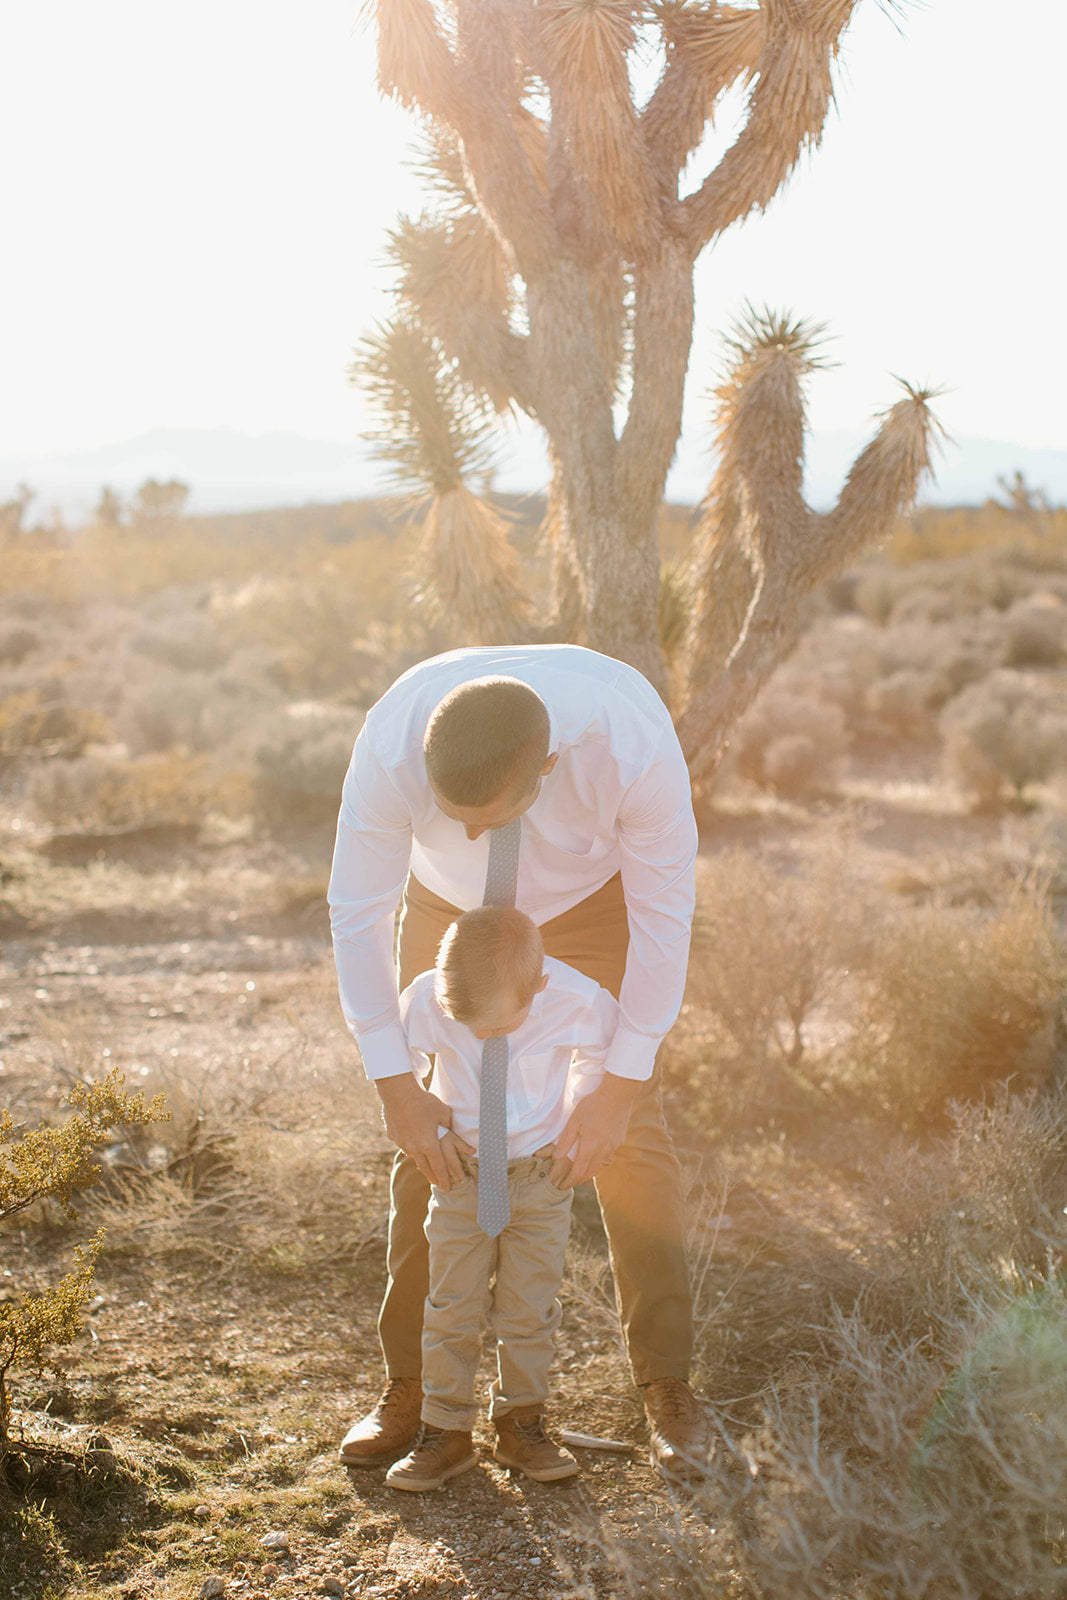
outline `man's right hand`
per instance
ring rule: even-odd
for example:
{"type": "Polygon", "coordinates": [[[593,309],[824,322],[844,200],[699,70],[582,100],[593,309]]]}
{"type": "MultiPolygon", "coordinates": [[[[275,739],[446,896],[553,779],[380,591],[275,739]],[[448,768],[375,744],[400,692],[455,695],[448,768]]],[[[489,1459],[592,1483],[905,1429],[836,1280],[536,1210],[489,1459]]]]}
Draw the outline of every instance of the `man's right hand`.
{"type": "Polygon", "coordinates": [[[460,1154],[473,1154],[473,1148],[451,1131],[439,1138],[439,1127],[451,1129],[452,1109],[434,1094],[422,1088],[413,1073],[403,1073],[396,1076],[374,1080],[383,1108],[383,1119],[388,1137],[414,1161],[419,1171],[430,1182],[445,1191],[464,1177],[460,1154]]]}

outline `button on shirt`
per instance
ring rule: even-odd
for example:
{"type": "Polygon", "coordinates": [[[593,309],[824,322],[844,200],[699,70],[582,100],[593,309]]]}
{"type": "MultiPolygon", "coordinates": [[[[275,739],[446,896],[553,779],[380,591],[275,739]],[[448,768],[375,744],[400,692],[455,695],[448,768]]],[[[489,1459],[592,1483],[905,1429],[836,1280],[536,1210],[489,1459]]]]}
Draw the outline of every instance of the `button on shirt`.
{"type": "MultiPolygon", "coordinates": [[[[524,1157],[557,1140],[576,1100],[593,1089],[603,1076],[604,1056],[618,1025],[618,1005],[608,992],[567,964],[545,957],[544,967],[549,983],[535,996],[527,1019],[509,1037],[507,1097],[508,1160],[524,1157]]],[[[435,997],[433,970],[419,975],[400,996],[400,1016],[410,1049],[409,1064],[422,1080],[429,1069],[428,1056],[435,1055],[433,1091],[453,1109],[452,1130],[477,1150],[482,1044],[469,1027],[448,1017],[435,997]]]]}
{"type": "Polygon", "coordinates": [[[482,904],[490,834],[468,841],[464,827],[438,809],[426,771],[422,740],[432,712],[451,689],[472,679],[506,674],[527,683],[542,698],[550,718],[550,749],[559,759],[523,818],[516,905],[540,925],[581,902],[619,871],[627,907],[630,941],[616,1033],[605,1066],[617,1076],[640,1080],[650,1077],[658,1044],[676,1019],[684,985],[694,899],[694,868],[697,840],[688,774],[667,708],[647,680],[629,665],[573,645],[462,649],[423,662],[402,676],[367,714],[344,784],[329,897],[342,1009],[372,1080],[409,1071],[407,1048],[400,1025],[393,953],[395,914],[408,870],[429,890],[464,911],[482,904]]]}

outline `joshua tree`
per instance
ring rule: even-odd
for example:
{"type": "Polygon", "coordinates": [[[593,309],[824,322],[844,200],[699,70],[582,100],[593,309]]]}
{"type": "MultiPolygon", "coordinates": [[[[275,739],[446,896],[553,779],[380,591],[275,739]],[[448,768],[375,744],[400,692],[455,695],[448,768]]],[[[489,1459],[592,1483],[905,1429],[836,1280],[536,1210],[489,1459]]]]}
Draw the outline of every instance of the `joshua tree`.
{"type": "Polygon", "coordinates": [[[933,426],[925,392],[907,388],[855,465],[836,508],[814,516],[801,495],[804,436],[803,379],[814,363],[813,329],[768,313],[751,313],[738,335],[719,398],[720,462],[682,588],[689,615],[685,650],[669,680],[657,626],[661,582],[656,519],[679,433],[693,326],[693,267],[699,252],[735,222],[768,205],[806,148],[818,144],[832,95],[831,67],[857,0],[760,0],[759,5],[719,5],[710,0],[376,0],[380,88],[420,115],[426,136],[420,166],[434,205],[417,219],[402,218],[389,246],[397,269],[397,316],[363,344],[354,369],[383,414],[376,442],[403,482],[432,496],[420,569],[423,587],[469,641],[530,636],[528,605],[504,527],[472,489],[489,464],[489,437],[498,417],[519,410],[544,427],[552,466],[546,530],[552,541],[556,637],[569,637],[630,661],[679,701],[681,737],[696,770],[714,764],[724,733],[792,643],[803,595],[906,507],[927,467],[933,426]],[[678,184],[725,90],[739,82],[749,86],[747,119],[725,157],[682,199],[678,184]],[[655,87],[642,99],[632,84],[635,62],[658,53],[662,65],[655,87]]]}

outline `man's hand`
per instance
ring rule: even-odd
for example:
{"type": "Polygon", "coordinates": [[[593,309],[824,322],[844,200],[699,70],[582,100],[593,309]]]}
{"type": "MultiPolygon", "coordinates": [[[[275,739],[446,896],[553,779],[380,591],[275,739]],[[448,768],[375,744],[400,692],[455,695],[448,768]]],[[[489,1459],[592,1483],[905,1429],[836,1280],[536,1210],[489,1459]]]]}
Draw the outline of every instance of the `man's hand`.
{"type": "Polygon", "coordinates": [[[404,1073],[374,1081],[383,1106],[383,1117],[388,1137],[413,1159],[420,1172],[430,1182],[445,1191],[464,1177],[459,1154],[472,1154],[474,1149],[451,1131],[452,1111],[439,1097],[421,1087],[413,1074],[404,1073]],[[441,1125],[450,1131],[439,1137],[438,1130],[441,1125]]]}
{"type": "Polygon", "coordinates": [[[607,1074],[597,1089],[577,1103],[556,1144],[556,1155],[548,1177],[558,1187],[574,1187],[594,1176],[609,1163],[626,1135],[632,1104],[641,1087],[641,1082],[607,1074]]]}

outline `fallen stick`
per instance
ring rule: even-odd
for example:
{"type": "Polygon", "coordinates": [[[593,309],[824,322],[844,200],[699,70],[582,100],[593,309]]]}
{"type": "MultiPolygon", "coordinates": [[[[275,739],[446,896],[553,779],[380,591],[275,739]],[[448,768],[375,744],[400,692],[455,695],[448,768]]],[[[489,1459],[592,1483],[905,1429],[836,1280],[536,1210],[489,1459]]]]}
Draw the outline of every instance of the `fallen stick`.
{"type": "Polygon", "coordinates": [[[609,1452],[630,1453],[636,1448],[632,1443],[568,1430],[560,1430],[559,1437],[565,1445],[609,1452]]]}

